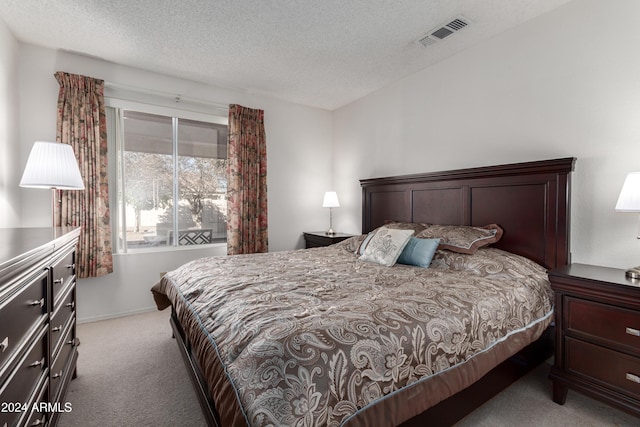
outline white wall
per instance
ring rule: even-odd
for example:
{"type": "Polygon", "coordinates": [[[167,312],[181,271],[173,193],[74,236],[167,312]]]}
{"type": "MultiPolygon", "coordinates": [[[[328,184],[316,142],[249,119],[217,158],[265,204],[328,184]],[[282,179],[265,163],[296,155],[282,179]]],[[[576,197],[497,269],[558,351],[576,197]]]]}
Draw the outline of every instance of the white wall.
{"type": "MultiPolygon", "coordinates": [[[[206,99],[218,103],[237,103],[265,110],[269,164],[269,222],[271,251],[302,247],[301,231],[326,228],[326,210],[319,208],[323,192],[331,187],[338,191],[342,208],[334,210],[334,229],[358,234],[361,227],[361,194],[358,179],[571,156],[579,158],[573,178],[572,249],[574,261],[622,267],[640,264],[640,243],[635,239],[638,217],[612,211],[626,173],[640,168],[640,56],[636,55],[640,40],[640,2],[633,0],[580,0],[540,17],[340,109],[333,114],[235,90],[222,89],[107,63],[98,60],[17,43],[0,21],[0,213],[0,226],[12,226],[19,215],[19,226],[48,226],[50,195],[45,190],[15,189],[34,140],[55,138],[55,112],[58,86],[52,74],[57,70],[88,75],[118,84],[206,99]]],[[[149,287],[157,280],[159,271],[169,270],[191,258],[224,252],[224,247],[208,250],[115,256],[115,273],[98,279],[80,280],[78,314],[83,321],[152,308],[149,287]]]]}
{"type": "MultiPolygon", "coordinates": [[[[234,103],[265,110],[265,125],[267,138],[270,251],[277,251],[303,247],[302,231],[326,228],[327,212],[320,207],[323,194],[331,185],[330,171],[332,127],[332,114],[326,111],[293,104],[241,91],[223,89],[109,63],[95,59],[20,43],[19,47],[20,85],[20,170],[25,163],[31,146],[35,140],[56,140],[56,106],[59,86],[54,77],[56,70],[96,77],[115,84],[145,90],[166,92],[226,105],[234,103]]],[[[159,272],[170,270],[191,259],[209,255],[225,255],[227,246],[222,245],[211,248],[153,253],[119,255],[114,258],[114,273],[100,278],[80,280],[78,284],[78,316],[80,321],[96,319],[147,310],[153,307],[150,288],[157,279],[159,272]]],[[[50,222],[50,192],[33,189],[21,189],[22,203],[22,226],[48,226],[50,222]]]]}
{"type": "Polygon", "coordinates": [[[579,0],[568,4],[338,110],[334,114],[334,180],[345,207],[334,218],[340,230],[355,232],[361,228],[359,179],[364,178],[574,156],[578,159],[573,176],[571,246],[573,261],[620,267],[640,264],[640,242],[635,237],[638,230],[637,215],[614,213],[614,206],[626,174],[640,169],[640,57],[637,53],[640,42],[640,2],[633,0],[579,0]]]}
{"type": "Polygon", "coordinates": [[[19,156],[18,143],[19,135],[17,123],[18,113],[18,88],[16,84],[18,77],[18,43],[8,29],[5,23],[0,18],[0,227],[14,227],[19,225],[20,204],[18,186],[20,177],[16,160],[19,156]]]}

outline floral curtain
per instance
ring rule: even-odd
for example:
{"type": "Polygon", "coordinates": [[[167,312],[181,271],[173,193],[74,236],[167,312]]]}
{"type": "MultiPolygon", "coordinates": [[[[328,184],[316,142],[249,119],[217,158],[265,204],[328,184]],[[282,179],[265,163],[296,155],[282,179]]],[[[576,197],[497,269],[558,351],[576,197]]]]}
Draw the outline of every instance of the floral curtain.
{"type": "Polygon", "coordinates": [[[71,145],[76,155],[85,187],[84,191],[61,191],[61,204],[56,206],[55,221],[57,226],[66,226],[81,227],[81,231],[76,263],[78,278],[97,277],[113,272],[109,203],[108,196],[106,119],[104,100],[104,81],[88,77],[60,72],[56,72],[55,77],[60,86],[57,110],[57,141],[71,145]]]}
{"type": "Polygon", "coordinates": [[[264,125],[264,110],[253,109],[233,104],[229,108],[228,176],[227,193],[228,216],[227,221],[227,246],[229,255],[268,252],[267,211],[267,180],[266,139],[264,125]]]}

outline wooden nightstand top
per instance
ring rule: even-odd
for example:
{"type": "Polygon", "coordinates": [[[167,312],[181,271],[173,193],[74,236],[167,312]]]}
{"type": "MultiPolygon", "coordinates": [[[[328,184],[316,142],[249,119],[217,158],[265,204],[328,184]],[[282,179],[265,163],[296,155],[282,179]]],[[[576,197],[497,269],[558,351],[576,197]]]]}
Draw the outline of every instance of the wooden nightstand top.
{"type": "Polygon", "coordinates": [[[591,282],[595,284],[612,284],[626,286],[640,290],[640,280],[634,280],[626,277],[624,269],[613,268],[583,264],[571,264],[566,266],[551,270],[548,273],[550,278],[578,279],[583,282],[591,282]]]}
{"type": "Polygon", "coordinates": [[[342,239],[352,237],[355,235],[351,234],[337,232],[335,233],[330,235],[328,234],[324,231],[311,231],[309,232],[303,232],[303,234],[311,235],[320,237],[333,238],[340,238],[342,239]]]}

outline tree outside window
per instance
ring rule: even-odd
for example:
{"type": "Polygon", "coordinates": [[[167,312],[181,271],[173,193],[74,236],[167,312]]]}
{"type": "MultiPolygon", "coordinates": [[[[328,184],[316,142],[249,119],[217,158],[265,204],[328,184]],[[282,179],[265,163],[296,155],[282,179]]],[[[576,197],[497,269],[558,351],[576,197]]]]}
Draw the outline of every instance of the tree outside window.
{"type": "Polygon", "coordinates": [[[120,163],[122,182],[119,200],[121,224],[120,243],[128,249],[205,244],[226,241],[226,175],[227,125],[175,118],[126,110],[123,115],[123,149],[120,163]]]}

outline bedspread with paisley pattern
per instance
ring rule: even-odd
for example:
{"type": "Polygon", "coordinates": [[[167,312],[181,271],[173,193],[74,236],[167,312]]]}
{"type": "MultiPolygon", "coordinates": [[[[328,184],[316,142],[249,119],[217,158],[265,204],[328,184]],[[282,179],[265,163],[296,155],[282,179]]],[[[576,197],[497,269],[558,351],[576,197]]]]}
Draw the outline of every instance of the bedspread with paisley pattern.
{"type": "Polygon", "coordinates": [[[210,385],[210,392],[224,425],[274,426],[371,425],[396,425],[467,386],[503,360],[538,338],[551,321],[552,295],[545,269],[526,259],[497,249],[485,248],[472,255],[438,251],[429,269],[402,265],[387,267],[359,260],[353,252],[362,235],[329,247],[261,254],[197,259],[165,275],[152,289],[159,309],[172,305],[191,342],[210,385]]]}

